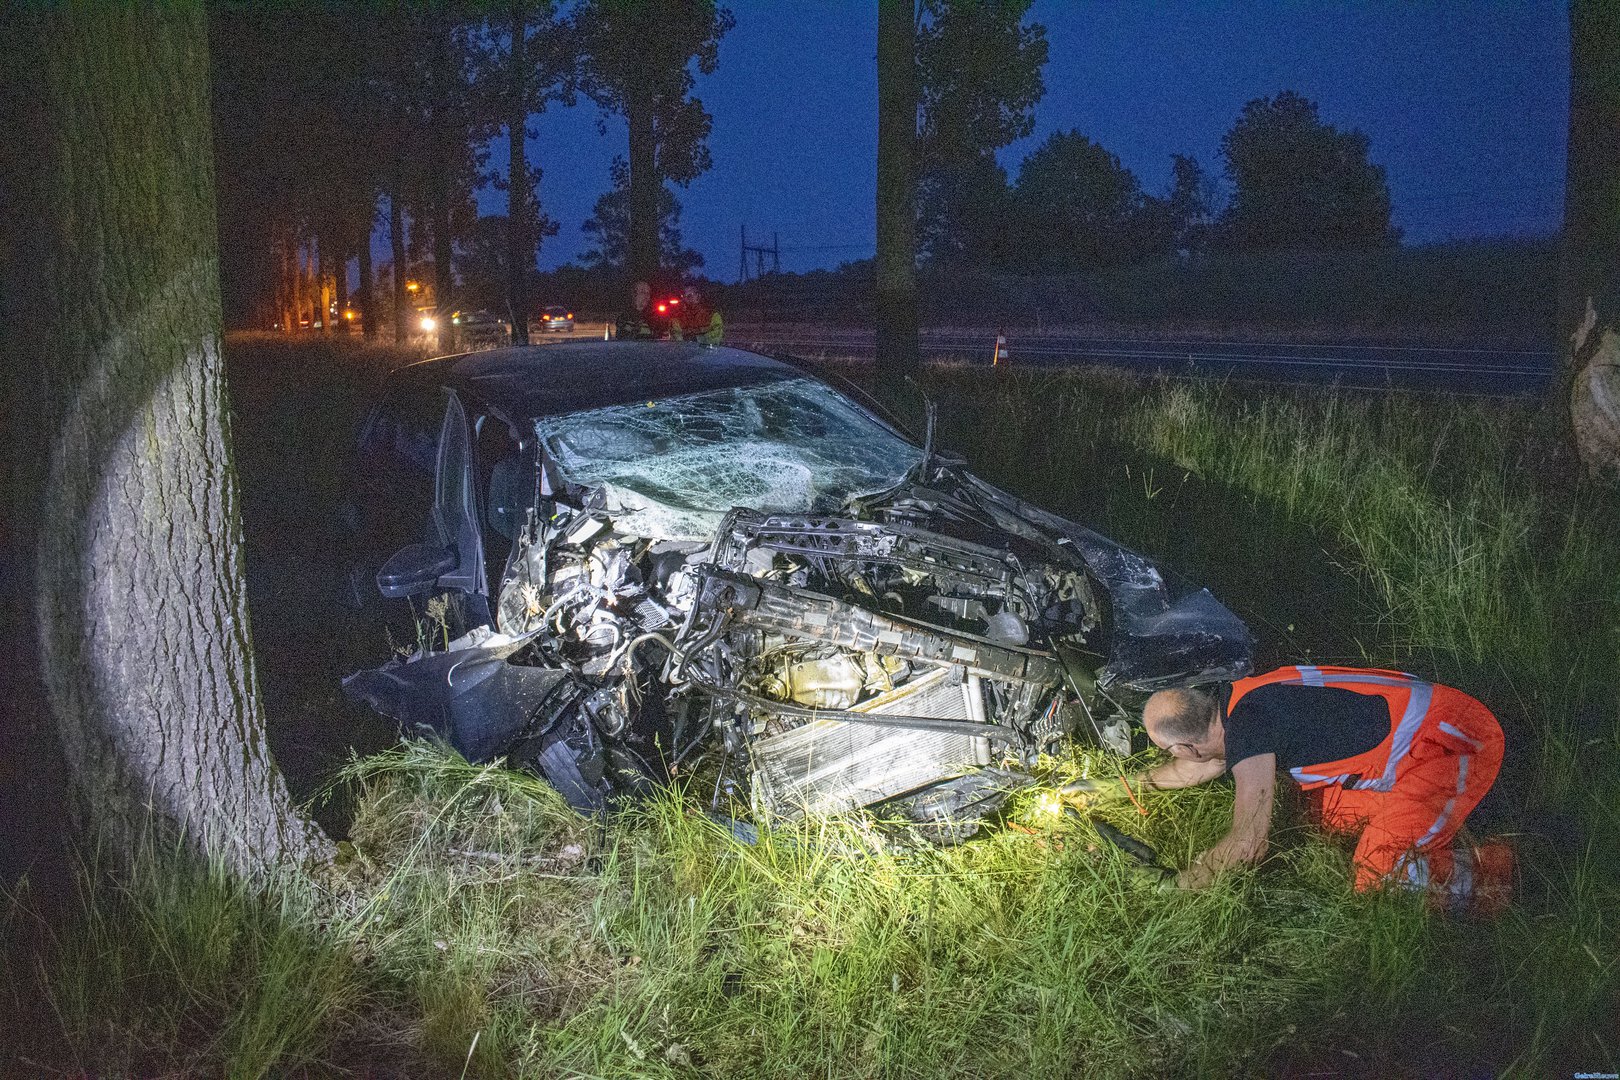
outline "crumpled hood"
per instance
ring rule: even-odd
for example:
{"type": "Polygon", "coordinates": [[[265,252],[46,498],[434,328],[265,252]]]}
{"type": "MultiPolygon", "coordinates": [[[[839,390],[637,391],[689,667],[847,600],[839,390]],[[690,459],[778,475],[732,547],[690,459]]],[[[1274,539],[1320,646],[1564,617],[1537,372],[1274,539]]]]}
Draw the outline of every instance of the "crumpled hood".
{"type": "Polygon", "coordinates": [[[1080,562],[1105,595],[1109,605],[1107,662],[1099,674],[1099,685],[1145,691],[1234,680],[1253,672],[1254,640],[1246,625],[1204,588],[1177,588],[1149,559],[1086,528],[1007,493],[952,463],[935,463],[918,478],[855,506],[856,516],[893,516],[964,539],[990,540],[983,530],[992,530],[1058,564],[1080,562]]]}

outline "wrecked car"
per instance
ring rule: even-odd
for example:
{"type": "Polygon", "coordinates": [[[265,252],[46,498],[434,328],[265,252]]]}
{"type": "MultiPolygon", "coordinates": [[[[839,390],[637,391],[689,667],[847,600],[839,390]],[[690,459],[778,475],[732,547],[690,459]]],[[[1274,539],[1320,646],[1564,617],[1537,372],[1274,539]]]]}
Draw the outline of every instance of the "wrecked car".
{"type": "Polygon", "coordinates": [[[398,369],[364,425],[359,466],[362,546],[376,554],[375,590],[393,609],[394,659],[348,677],[344,690],[411,731],[432,731],[474,762],[499,759],[538,771],[575,806],[588,811],[694,770],[701,757],[714,769],[716,797],[735,797],[770,819],[831,813],[888,801],[927,814],[972,802],[1070,737],[1129,751],[1129,696],[1158,688],[1234,679],[1251,671],[1252,637],[1206,589],[1175,589],[1148,559],[984,482],[924,438],[913,439],[852,387],[839,387],[792,360],[684,343],[591,342],[555,347],[510,348],[420,362],[398,369]]]}

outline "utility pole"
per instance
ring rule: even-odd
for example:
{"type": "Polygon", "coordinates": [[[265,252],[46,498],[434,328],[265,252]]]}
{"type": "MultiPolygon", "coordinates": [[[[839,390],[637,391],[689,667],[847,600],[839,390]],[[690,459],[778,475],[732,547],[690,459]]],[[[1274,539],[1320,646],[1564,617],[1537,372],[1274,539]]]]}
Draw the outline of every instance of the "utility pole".
{"type": "Polygon", "coordinates": [[[773,231],[771,244],[767,246],[761,243],[749,244],[745,223],[741,227],[741,238],[739,272],[738,279],[740,283],[749,280],[748,263],[749,254],[753,254],[755,258],[755,278],[762,278],[765,273],[765,256],[770,255],[773,273],[780,273],[780,257],[779,234],[773,231]]]}

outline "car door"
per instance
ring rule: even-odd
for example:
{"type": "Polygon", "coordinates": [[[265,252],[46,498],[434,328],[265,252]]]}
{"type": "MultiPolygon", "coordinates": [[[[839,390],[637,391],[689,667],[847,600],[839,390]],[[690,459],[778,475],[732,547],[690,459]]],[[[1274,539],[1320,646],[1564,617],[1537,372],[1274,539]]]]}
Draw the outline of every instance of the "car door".
{"type": "Polygon", "coordinates": [[[455,552],[454,567],[439,577],[437,587],[463,596],[465,629],[491,624],[490,609],[472,439],[472,428],[466,408],[455,391],[450,391],[440,434],[435,480],[434,519],[441,541],[455,552]]]}

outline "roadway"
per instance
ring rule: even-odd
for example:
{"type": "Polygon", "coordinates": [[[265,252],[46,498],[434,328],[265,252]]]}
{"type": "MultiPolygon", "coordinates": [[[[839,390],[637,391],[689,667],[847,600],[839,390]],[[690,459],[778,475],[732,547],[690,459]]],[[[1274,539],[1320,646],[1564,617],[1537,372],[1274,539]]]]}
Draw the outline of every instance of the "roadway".
{"type": "MultiPolygon", "coordinates": [[[[1223,340],[1182,340],[1146,335],[1139,337],[1094,337],[1076,333],[1007,333],[1009,363],[1016,367],[1106,366],[1173,376],[1226,377],[1248,381],[1334,383],[1347,388],[1428,390],[1494,396],[1535,395],[1544,390],[1560,359],[1554,351],[1426,345],[1312,344],[1223,340]]],[[[804,355],[870,357],[876,352],[872,330],[791,324],[749,324],[727,328],[727,343],[764,352],[786,352],[804,355]]],[[[920,341],[924,357],[989,365],[995,340],[995,331],[923,330],[920,341]]]]}

